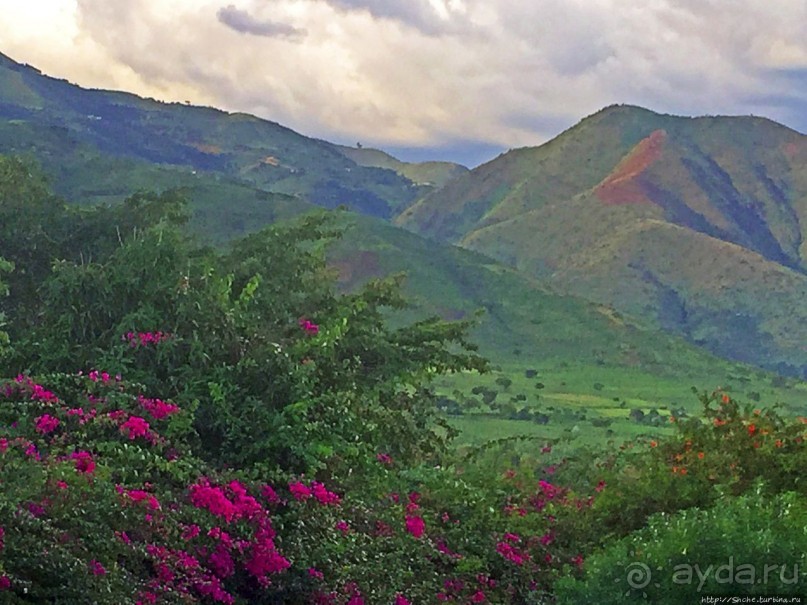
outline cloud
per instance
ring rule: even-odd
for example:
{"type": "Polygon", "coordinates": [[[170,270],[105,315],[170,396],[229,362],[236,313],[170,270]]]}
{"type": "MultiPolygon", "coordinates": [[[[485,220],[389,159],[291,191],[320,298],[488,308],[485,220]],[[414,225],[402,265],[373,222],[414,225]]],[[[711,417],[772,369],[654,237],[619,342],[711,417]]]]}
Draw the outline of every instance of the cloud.
{"type": "Polygon", "coordinates": [[[389,20],[417,30],[426,35],[437,35],[456,32],[463,26],[467,25],[465,18],[466,8],[463,0],[410,0],[405,2],[385,0],[322,0],[329,5],[343,12],[365,12],[375,19],[389,20]]]}
{"type": "Polygon", "coordinates": [[[402,149],[497,149],[539,144],[585,116],[613,103],[631,103],[667,113],[690,115],[755,113],[783,122],[803,132],[807,129],[807,48],[802,24],[807,23],[807,2],[799,0],[597,0],[261,0],[123,0],[0,0],[2,51],[57,76],[96,86],[121,87],[160,98],[191,101],[261,115],[308,135],[343,142],[402,149]],[[37,27],[36,14],[61,16],[46,18],[47,27],[37,27]]]}
{"type": "Polygon", "coordinates": [[[298,29],[288,24],[256,19],[249,12],[242,10],[231,4],[218,10],[216,16],[220,22],[238,32],[260,36],[288,38],[299,38],[305,36],[305,30],[298,29]]]}

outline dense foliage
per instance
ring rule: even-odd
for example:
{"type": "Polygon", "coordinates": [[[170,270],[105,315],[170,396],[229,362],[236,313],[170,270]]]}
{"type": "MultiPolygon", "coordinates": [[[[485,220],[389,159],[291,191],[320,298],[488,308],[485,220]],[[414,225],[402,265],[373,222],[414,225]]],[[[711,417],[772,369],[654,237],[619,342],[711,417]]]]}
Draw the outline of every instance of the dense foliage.
{"type": "MultiPolygon", "coordinates": [[[[34,170],[18,160],[0,159],[3,275],[11,291],[1,302],[11,346],[3,350],[0,404],[0,596],[10,603],[322,603],[335,604],[620,602],[621,597],[662,599],[681,594],[669,582],[674,564],[722,565],[734,551],[743,564],[801,563],[807,542],[802,474],[807,455],[804,420],[783,418],[774,409],[746,409],[723,392],[702,395],[703,415],[675,421],[676,436],[656,442],[641,438],[616,450],[559,459],[546,441],[516,468],[501,467],[484,449],[460,455],[450,447],[453,431],[442,419],[429,382],[443,373],[487,369],[465,337],[468,324],[429,319],[403,326],[389,319],[404,306],[397,279],[374,281],[355,293],[338,293],[323,258],[324,245],[340,235],[325,215],[314,215],[246,237],[222,252],[198,246],[182,232],[183,204],[177,195],[138,195],[118,207],[70,210],[48,192],[34,170]],[[658,586],[626,584],[633,563],[657,570],[658,586]]],[[[737,593],[744,586],[711,581],[708,592],[737,593]]],[[[792,584],[771,586],[781,593],[804,588],[800,567],[792,584]]]]}

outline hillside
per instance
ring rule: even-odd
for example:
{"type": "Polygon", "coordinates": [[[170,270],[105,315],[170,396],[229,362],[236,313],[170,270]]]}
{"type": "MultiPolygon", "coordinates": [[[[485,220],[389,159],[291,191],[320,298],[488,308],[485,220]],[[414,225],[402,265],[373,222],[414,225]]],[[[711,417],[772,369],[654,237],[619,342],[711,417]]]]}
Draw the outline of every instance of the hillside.
{"type": "MultiPolygon", "coordinates": [[[[804,157],[803,136],[762,119],[680,119],[630,107],[606,108],[541,148],[516,150],[472,171],[447,162],[404,163],[380,150],[346,147],[305,137],[270,121],[214,109],[162,103],[123,93],[83,89],[0,55],[0,153],[26,154],[41,164],[55,192],[75,204],[116,203],[137,190],[181,188],[191,201],[191,228],[209,242],[218,244],[315,207],[345,206],[363,214],[383,218],[397,214],[399,224],[430,237],[456,242],[486,255],[484,262],[461,261],[450,248],[432,249],[419,238],[402,241],[398,230],[369,226],[350,235],[351,264],[377,272],[406,271],[412,275],[409,293],[426,303],[421,310],[459,318],[483,307],[489,314],[476,334],[486,351],[500,359],[513,358],[512,351],[524,351],[525,358],[563,358],[591,363],[593,351],[609,350],[605,342],[624,343],[624,333],[594,338],[594,332],[569,328],[587,324],[575,302],[556,302],[536,309],[533,289],[538,283],[639,318],[652,330],[667,329],[724,356],[792,373],[805,366],[803,343],[804,241],[798,217],[804,214],[805,175],[795,169],[804,157]],[[535,336],[523,325],[564,325],[555,337],[535,336]],[[674,261],[684,233],[689,239],[686,273],[674,261]],[[551,309],[564,308],[555,323],[546,321],[551,309]],[[369,241],[383,253],[378,258],[363,248],[369,241]],[[504,261],[519,272],[507,271],[489,260],[504,261]],[[737,124],[747,125],[745,135],[737,135],[737,124]]],[[[649,340],[623,349],[653,348],[649,340]]]]}
{"type": "Polygon", "coordinates": [[[678,118],[631,107],[610,107],[590,117],[543,146],[512,151],[448,184],[442,191],[428,195],[397,218],[397,223],[423,235],[451,241],[492,256],[562,292],[578,295],[645,319],[725,356],[792,373],[807,373],[807,239],[807,137],[761,118],[678,118]]]}
{"type": "MultiPolygon", "coordinates": [[[[330,208],[345,204],[365,214],[388,217],[405,207],[430,188],[417,185],[392,170],[357,164],[335,149],[332,144],[304,136],[275,123],[244,114],[232,114],[217,109],[164,103],[121,92],[83,89],[66,81],[46,76],[33,67],[19,64],[0,53],[0,120],[65,134],[76,145],[86,148],[80,157],[99,155],[222,175],[273,193],[298,196],[317,205],[330,208]]],[[[34,139],[29,146],[36,157],[47,163],[47,154],[34,139]]],[[[15,151],[4,136],[0,143],[0,154],[15,151]]],[[[74,175],[93,168],[91,163],[85,167],[77,164],[70,169],[74,175]]],[[[72,198],[76,192],[62,188],[59,193],[72,198]]],[[[81,177],[88,180],[93,177],[89,172],[81,177]]]]}
{"type": "Polygon", "coordinates": [[[392,170],[410,180],[415,184],[440,188],[453,179],[470,171],[466,167],[451,162],[439,161],[415,162],[416,163],[403,162],[381,150],[362,147],[350,147],[338,145],[333,145],[338,151],[359,165],[367,167],[382,168],[392,170]]]}

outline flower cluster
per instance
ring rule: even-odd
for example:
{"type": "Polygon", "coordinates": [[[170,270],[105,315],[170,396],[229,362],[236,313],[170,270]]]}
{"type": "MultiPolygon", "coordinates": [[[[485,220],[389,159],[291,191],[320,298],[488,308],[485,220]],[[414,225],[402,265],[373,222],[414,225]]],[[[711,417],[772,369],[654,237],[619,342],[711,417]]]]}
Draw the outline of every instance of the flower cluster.
{"type": "Polygon", "coordinates": [[[311,321],[305,318],[301,318],[298,320],[298,324],[303,331],[307,334],[312,335],[318,334],[319,330],[319,326],[311,321]]]}
{"type": "Polygon", "coordinates": [[[339,495],[330,491],[321,483],[314,481],[310,483],[310,486],[306,486],[302,481],[296,481],[289,484],[289,490],[294,499],[298,501],[304,501],[314,497],[320,504],[327,505],[338,505],[341,499],[339,495]]]}
{"type": "Polygon", "coordinates": [[[181,410],[176,404],[165,402],[163,400],[155,398],[147,398],[140,394],[138,401],[143,408],[156,420],[160,420],[170,415],[175,414],[181,410]]]}
{"type": "Polygon", "coordinates": [[[170,334],[159,331],[153,332],[136,332],[130,331],[122,336],[122,340],[129,343],[132,348],[151,346],[155,346],[173,337],[170,334]]]}
{"type": "Polygon", "coordinates": [[[15,379],[13,384],[6,384],[2,390],[3,394],[7,397],[12,397],[17,389],[23,394],[34,401],[52,404],[60,403],[58,397],[51,391],[36,383],[26,375],[20,374],[15,379]]]}

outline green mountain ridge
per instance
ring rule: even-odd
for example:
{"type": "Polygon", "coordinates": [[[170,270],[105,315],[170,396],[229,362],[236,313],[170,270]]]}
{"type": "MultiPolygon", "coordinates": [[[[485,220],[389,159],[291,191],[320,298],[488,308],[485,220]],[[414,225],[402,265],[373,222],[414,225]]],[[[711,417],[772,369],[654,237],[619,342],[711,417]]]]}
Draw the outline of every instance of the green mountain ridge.
{"type": "MultiPolygon", "coordinates": [[[[317,197],[317,187],[332,177],[341,193],[358,192],[359,203],[347,203],[352,209],[377,218],[408,208],[415,194],[432,191],[441,184],[448,198],[481,173],[494,180],[502,206],[483,211],[484,227],[463,233],[462,245],[483,253],[437,244],[372,218],[358,217],[333,252],[332,261],[347,288],[371,278],[402,271],[408,272],[407,292],[415,302],[410,319],[434,313],[448,319],[468,318],[480,308],[486,311],[475,333],[484,353],[515,367],[535,362],[625,368],[651,376],[665,374],[678,379],[700,373],[695,367],[710,368],[724,375],[732,371],[729,365],[660,332],[669,322],[645,322],[642,308],[629,308],[640,320],[629,319],[619,304],[582,302],[568,296],[586,296],[586,288],[573,289],[549,277],[556,272],[517,262],[518,258],[537,258],[517,239],[501,240],[512,224],[537,232],[531,224],[531,208],[526,219],[504,207],[530,200],[523,192],[535,186],[525,181],[512,192],[506,189],[508,171],[490,170],[500,162],[529,169],[531,149],[512,152],[474,171],[446,162],[403,163],[379,150],[349,148],[305,137],[281,126],[249,116],[142,99],[126,93],[85,90],[0,56],[0,152],[32,156],[42,165],[56,192],[73,203],[115,203],[138,190],[180,188],[191,199],[191,229],[213,244],[223,244],[233,238],[321,206],[330,207],[344,198],[317,197]],[[283,148],[268,161],[247,165],[247,158],[283,148]],[[302,169],[289,168],[281,159],[294,156],[302,169]],[[504,267],[494,259],[503,260],[518,270],[504,267]],[[498,243],[491,250],[490,237],[498,243]]],[[[582,285],[590,277],[584,269],[594,260],[581,257],[566,269],[582,285]]],[[[705,321],[684,335],[699,344],[710,344],[700,333],[710,328],[705,321]]],[[[583,148],[581,137],[566,137],[565,141],[549,143],[549,148],[583,148]]],[[[568,251],[574,231],[557,230],[557,245],[568,251]]],[[[400,217],[419,213],[436,194],[430,193],[400,217]]],[[[590,169],[590,189],[605,178],[605,168],[590,169]]],[[[775,363],[791,363],[770,345],[775,363]]],[[[543,165],[551,167],[557,161],[543,149],[543,165]]],[[[617,161],[625,146],[614,146],[609,153],[617,161]]],[[[572,192],[573,178],[559,184],[572,192]]],[[[641,128],[627,139],[641,141],[641,128]]],[[[611,224],[598,218],[597,225],[611,224]]]]}
{"type": "Polygon", "coordinates": [[[433,161],[409,163],[403,162],[381,150],[371,148],[334,145],[338,151],[361,166],[390,169],[407,178],[416,184],[440,188],[453,179],[470,171],[467,167],[452,162],[438,161],[433,161]]]}
{"type": "Polygon", "coordinates": [[[304,136],[276,123],[239,113],[231,114],[214,108],[196,107],[141,98],[129,93],[84,89],[66,81],[45,76],[35,68],[17,63],[0,54],[0,118],[53,129],[65,129],[79,143],[86,144],[103,154],[224,175],[273,193],[298,196],[314,204],[329,208],[345,204],[365,214],[389,218],[431,188],[413,182],[392,170],[356,164],[329,143],[304,136]]]}
{"type": "Polygon", "coordinates": [[[763,118],[684,118],[660,115],[640,108],[617,106],[600,111],[541,147],[516,150],[502,156],[420,200],[397,217],[396,223],[428,237],[451,241],[493,257],[547,283],[560,292],[578,295],[648,320],[728,357],[787,372],[807,375],[807,237],[807,137],[763,118]]]}

